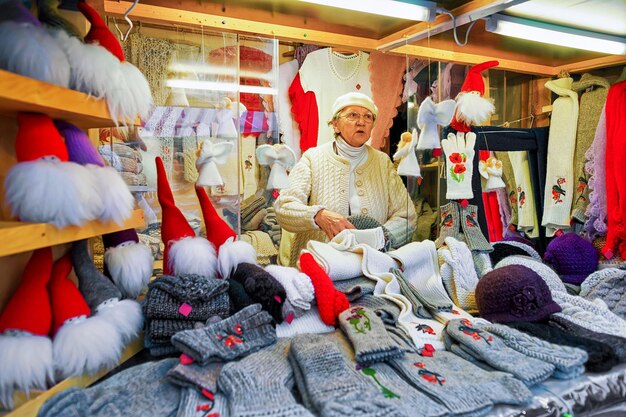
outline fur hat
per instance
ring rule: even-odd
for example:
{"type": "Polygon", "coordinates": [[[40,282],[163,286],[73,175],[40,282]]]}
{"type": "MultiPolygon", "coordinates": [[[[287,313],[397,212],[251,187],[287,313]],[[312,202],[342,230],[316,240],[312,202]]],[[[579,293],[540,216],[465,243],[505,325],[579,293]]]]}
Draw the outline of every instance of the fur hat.
{"type": "Polygon", "coordinates": [[[552,298],[549,287],[541,277],[533,270],[521,265],[511,265],[492,270],[483,276],[479,281],[476,287],[476,302],[481,316],[487,320],[498,323],[503,323],[519,321],[540,321],[555,313],[560,312],[561,308],[552,298]]]}
{"type": "Polygon", "coordinates": [[[468,72],[459,94],[456,99],[457,105],[455,113],[450,125],[455,130],[463,132],[469,132],[471,125],[483,123],[496,109],[490,100],[482,98],[485,87],[481,72],[488,69],[499,65],[499,61],[488,61],[473,66],[468,72]]]}
{"type": "Polygon", "coordinates": [[[148,246],[140,242],[137,233],[133,228],[102,235],[103,243],[105,251],[104,256],[104,271],[105,275],[109,276],[122,293],[123,297],[133,299],[137,297],[148,282],[152,275],[153,267],[153,257],[152,252],[148,246]]]}
{"type": "Polygon", "coordinates": [[[219,273],[222,278],[228,278],[235,270],[240,263],[246,263],[257,264],[257,253],[253,246],[242,240],[235,240],[237,236],[236,232],[220,217],[208,196],[204,188],[200,186],[196,186],[196,192],[201,208],[203,215],[207,238],[215,247],[218,251],[217,268],[219,273]]]}
{"type": "Polygon", "coordinates": [[[46,389],[46,382],[53,379],[52,343],[48,336],[52,322],[50,299],[47,286],[52,270],[52,253],[50,247],[45,247],[34,251],[23,273],[20,284],[0,314],[0,371],[0,403],[7,407],[12,408],[14,390],[21,390],[27,392],[32,389],[46,389]]]}
{"type": "Polygon", "coordinates": [[[333,119],[340,111],[349,106],[358,106],[363,107],[367,109],[376,117],[378,113],[378,108],[370,97],[362,93],[356,92],[350,92],[338,97],[335,101],[332,107],[332,111],[333,119]]]}
{"type": "Polygon", "coordinates": [[[175,204],[174,197],[170,188],[163,162],[160,157],[155,157],[157,173],[157,195],[162,210],[161,231],[161,238],[165,246],[163,257],[163,274],[168,275],[173,275],[177,276],[191,274],[211,277],[215,277],[217,260],[215,245],[203,237],[197,237],[194,231],[179,208],[175,204]]]}

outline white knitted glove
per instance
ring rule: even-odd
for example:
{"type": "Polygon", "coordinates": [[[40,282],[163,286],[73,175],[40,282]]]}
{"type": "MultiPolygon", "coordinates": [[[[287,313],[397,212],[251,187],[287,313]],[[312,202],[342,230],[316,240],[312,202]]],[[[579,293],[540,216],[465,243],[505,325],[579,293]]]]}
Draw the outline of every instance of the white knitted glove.
{"type": "Polygon", "coordinates": [[[471,186],[473,169],[473,160],[475,153],[474,148],[476,136],[472,131],[466,134],[462,132],[457,132],[457,134],[449,133],[447,139],[441,140],[442,148],[446,156],[447,178],[447,186],[446,199],[469,199],[473,198],[473,194],[471,186]]]}
{"type": "Polygon", "coordinates": [[[461,308],[471,313],[478,311],[475,298],[475,289],[478,283],[478,277],[475,270],[471,252],[465,243],[457,240],[451,237],[445,239],[446,248],[440,248],[438,252],[444,262],[441,266],[441,274],[444,281],[452,279],[454,284],[453,287],[456,292],[456,297],[461,308]]]}
{"type": "Polygon", "coordinates": [[[493,157],[489,157],[486,161],[479,161],[479,171],[482,177],[486,178],[486,186],[485,191],[491,191],[495,190],[499,188],[505,188],[505,184],[502,179],[502,162],[493,157]]]}

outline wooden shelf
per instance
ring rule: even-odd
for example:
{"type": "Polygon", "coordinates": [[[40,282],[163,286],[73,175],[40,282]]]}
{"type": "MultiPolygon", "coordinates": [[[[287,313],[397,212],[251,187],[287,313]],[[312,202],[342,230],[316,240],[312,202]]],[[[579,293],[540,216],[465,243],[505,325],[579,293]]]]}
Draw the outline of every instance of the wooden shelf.
{"type": "MultiPolygon", "coordinates": [[[[38,393],[31,393],[30,398],[21,392],[14,395],[15,409],[3,417],[32,417],[37,415],[39,409],[49,398],[62,391],[72,387],[78,387],[80,388],[89,386],[107,374],[110,370],[103,370],[93,375],[84,375],[65,379],[48,390],[38,393]]],[[[127,346],[122,355],[120,364],[124,363],[136,354],[143,349],[143,336],[141,335],[127,346]]]]}
{"type": "Polygon", "coordinates": [[[46,114],[56,120],[64,120],[85,129],[89,128],[110,127],[116,125],[112,120],[105,101],[100,99],[96,99],[86,94],[33,79],[6,71],[0,69],[0,115],[14,117],[19,112],[33,112],[46,114]]]}
{"type": "Polygon", "coordinates": [[[131,218],[120,226],[113,222],[107,223],[96,221],[89,222],[82,226],[71,226],[61,229],[47,223],[31,223],[12,221],[0,221],[0,240],[2,244],[0,248],[0,256],[5,256],[50,246],[66,243],[126,229],[146,227],[143,210],[138,209],[133,211],[131,218]]]}

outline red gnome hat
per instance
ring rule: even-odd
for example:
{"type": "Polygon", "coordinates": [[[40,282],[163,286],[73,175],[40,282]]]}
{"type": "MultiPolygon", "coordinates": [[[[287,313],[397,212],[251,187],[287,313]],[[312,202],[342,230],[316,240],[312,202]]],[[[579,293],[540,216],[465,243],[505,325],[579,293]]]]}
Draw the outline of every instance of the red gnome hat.
{"type": "Polygon", "coordinates": [[[89,32],[85,35],[84,40],[88,43],[97,43],[106,49],[121,61],[125,61],[125,56],[122,48],[120,44],[96,10],[95,10],[84,1],[79,1],[78,8],[91,25],[89,32]]]}
{"type": "Polygon", "coordinates": [[[16,136],[15,147],[17,162],[22,162],[33,161],[43,157],[56,157],[61,161],[66,162],[69,160],[68,153],[64,140],[56,128],[52,119],[48,115],[33,113],[18,113],[17,118],[19,129],[16,136]]]}
{"type": "Polygon", "coordinates": [[[460,132],[469,132],[471,124],[479,124],[485,121],[495,110],[493,104],[488,100],[482,98],[485,91],[485,87],[481,72],[488,69],[499,65],[499,61],[488,61],[473,66],[468,72],[457,99],[457,107],[453,119],[450,124],[451,127],[460,132]]]}
{"type": "Polygon", "coordinates": [[[161,238],[165,246],[163,257],[163,273],[167,275],[176,275],[195,274],[204,276],[215,277],[216,249],[208,240],[201,237],[197,237],[193,229],[189,224],[180,209],[176,206],[161,157],[156,157],[155,161],[157,169],[157,196],[162,209],[161,232],[161,238]]]}
{"type": "Polygon", "coordinates": [[[89,317],[91,312],[90,308],[74,282],[69,279],[69,275],[73,267],[69,255],[66,255],[55,262],[52,272],[52,276],[49,285],[50,294],[52,302],[53,322],[52,335],[55,335],[67,320],[83,316],[89,317]]]}
{"type": "Polygon", "coordinates": [[[253,246],[244,241],[236,240],[237,234],[219,215],[213,205],[203,187],[196,185],[196,193],[202,210],[207,238],[218,249],[218,259],[217,266],[219,274],[223,278],[228,278],[235,270],[238,264],[245,263],[257,264],[257,256],[256,251],[253,246]]]}

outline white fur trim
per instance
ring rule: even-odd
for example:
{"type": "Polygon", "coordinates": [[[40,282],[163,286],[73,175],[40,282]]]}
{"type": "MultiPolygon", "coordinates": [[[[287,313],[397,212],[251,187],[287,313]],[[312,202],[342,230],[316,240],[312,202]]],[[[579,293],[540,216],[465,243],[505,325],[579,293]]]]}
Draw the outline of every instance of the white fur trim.
{"type": "Polygon", "coordinates": [[[215,278],[216,274],[217,255],[214,245],[206,239],[202,237],[187,237],[173,242],[169,248],[168,257],[168,265],[171,272],[177,276],[192,274],[208,277],[215,278]]]}
{"type": "Polygon", "coordinates": [[[48,383],[53,381],[52,341],[47,337],[37,336],[24,333],[19,335],[0,335],[0,403],[9,409],[13,407],[13,391],[23,391],[27,393],[32,389],[45,390],[48,383]]]}
{"type": "Polygon", "coordinates": [[[125,242],[117,246],[109,248],[105,251],[104,260],[113,281],[120,290],[125,298],[136,298],[148,282],[152,274],[153,268],[153,258],[151,250],[145,244],[134,242],[125,242]]]}
{"type": "Polygon", "coordinates": [[[135,300],[124,300],[112,299],[100,304],[97,308],[97,316],[112,324],[116,328],[120,335],[124,345],[136,338],[143,326],[143,315],[141,307],[135,300]]]}
{"type": "Polygon", "coordinates": [[[485,122],[495,111],[495,107],[492,100],[484,98],[477,94],[473,93],[461,93],[457,98],[456,117],[458,121],[466,123],[468,125],[479,125],[485,122]]]}
{"type": "Polygon", "coordinates": [[[99,198],[93,184],[89,178],[89,174],[83,175],[82,179],[73,173],[84,173],[86,169],[76,164],[59,162],[58,160],[41,160],[22,162],[15,165],[9,170],[5,182],[5,191],[6,199],[11,208],[13,216],[19,217],[21,221],[43,222],[51,223],[60,228],[70,225],[82,225],[87,221],[94,218],[94,205],[98,204],[99,198]]]}
{"type": "Polygon", "coordinates": [[[104,221],[113,221],[119,225],[123,225],[125,221],[131,217],[134,206],[134,199],[128,187],[121,177],[113,167],[102,167],[90,164],[85,167],[92,171],[97,178],[99,192],[102,197],[102,212],[99,218],[104,221]]]}
{"type": "Polygon", "coordinates": [[[70,81],[70,65],[64,52],[44,29],[25,23],[19,23],[10,21],[0,23],[0,64],[2,69],[63,87],[69,87],[70,81]]]}
{"type": "Polygon", "coordinates": [[[121,356],[123,345],[121,336],[113,324],[98,316],[93,316],[86,319],[70,320],[66,321],[58,331],[53,340],[53,357],[55,369],[63,378],[85,374],[93,374],[102,369],[111,369],[118,364],[121,356]]]}
{"type": "Polygon", "coordinates": [[[88,220],[99,220],[103,211],[103,202],[104,194],[101,193],[99,179],[94,170],[89,169],[82,165],[72,162],[67,162],[60,165],[69,175],[73,181],[73,185],[80,199],[79,203],[86,214],[88,220]]]}
{"type": "Polygon", "coordinates": [[[220,246],[219,251],[217,266],[220,276],[225,279],[229,277],[240,263],[246,263],[257,264],[257,254],[255,248],[247,242],[240,240],[235,240],[232,237],[228,239],[220,246]]]}

